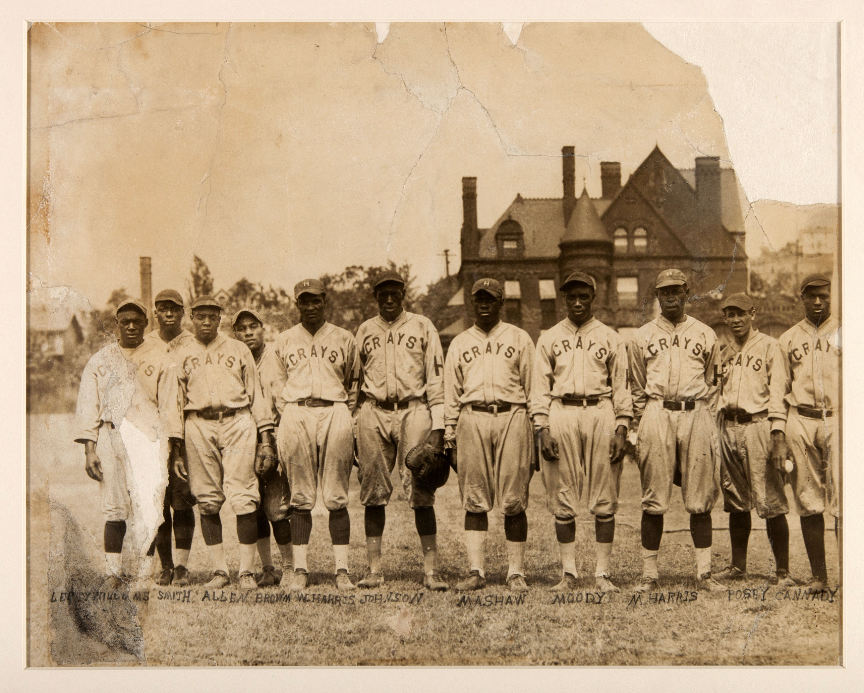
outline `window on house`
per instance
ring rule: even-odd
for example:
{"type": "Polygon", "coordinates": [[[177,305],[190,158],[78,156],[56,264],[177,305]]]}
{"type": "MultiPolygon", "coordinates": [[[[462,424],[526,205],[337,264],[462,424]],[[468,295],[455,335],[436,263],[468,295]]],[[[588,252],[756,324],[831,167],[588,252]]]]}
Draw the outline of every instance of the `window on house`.
{"type": "Polygon", "coordinates": [[[617,254],[626,254],[628,251],[628,233],[626,229],[622,227],[615,229],[613,236],[614,244],[614,252],[617,254]]]}
{"type": "Polygon", "coordinates": [[[515,299],[517,300],[521,299],[521,286],[519,280],[505,280],[504,285],[504,295],[506,300],[515,299]]]}
{"type": "Polygon", "coordinates": [[[630,307],[638,305],[639,294],[638,277],[632,276],[630,277],[618,277],[616,281],[616,286],[619,305],[630,307]]]}
{"type": "Polygon", "coordinates": [[[643,254],[647,252],[648,242],[646,229],[642,227],[635,228],[633,239],[633,244],[634,252],[643,254]]]}
{"type": "Polygon", "coordinates": [[[503,240],[502,245],[503,250],[518,250],[519,245],[517,240],[514,239],[510,240],[503,240]]]}
{"type": "Polygon", "coordinates": [[[556,291],[554,279],[539,279],[539,292],[541,316],[541,329],[547,329],[555,325],[557,321],[556,296],[556,291]]]}

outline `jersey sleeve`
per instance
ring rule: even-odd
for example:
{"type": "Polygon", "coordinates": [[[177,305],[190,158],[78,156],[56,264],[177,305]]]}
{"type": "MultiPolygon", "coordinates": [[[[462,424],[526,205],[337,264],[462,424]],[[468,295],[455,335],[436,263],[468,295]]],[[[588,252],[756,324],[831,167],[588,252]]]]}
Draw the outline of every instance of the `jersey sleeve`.
{"type": "Polygon", "coordinates": [[[259,431],[271,430],[274,426],[274,419],[271,405],[264,394],[261,381],[250,350],[243,344],[238,341],[238,347],[240,352],[241,372],[245,390],[250,400],[250,409],[259,431]]]}
{"type": "Polygon", "coordinates": [[[431,321],[425,320],[426,333],[425,370],[425,390],[432,420],[432,430],[439,430],[444,428],[444,358],[439,336],[431,321]]]}
{"type": "Polygon", "coordinates": [[[346,332],[346,369],[344,385],[347,395],[347,405],[350,412],[354,412],[357,405],[359,393],[361,365],[355,339],[351,334],[346,332]]]}
{"type": "Polygon", "coordinates": [[[94,361],[95,355],[87,363],[82,374],[76,407],[76,429],[75,442],[84,443],[88,441],[97,442],[99,428],[101,424],[101,405],[98,388],[97,371],[94,361]]]}
{"type": "Polygon", "coordinates": [[[633,400],[627,383],[628,358],[625,343],[613,332],[610,341],[610,352],[607,358],[607,367],[611,382],[613,408],[616,420],[616,426],[628,426],[634,414],[633,409],[633,400]]]}
{"type": "Polygon", "coordinates": [[[549,346],[546,339],[541,337],[535,350],[533,367],[534,371],[532,396],[534,416],[534,424],[539,428],[544,428],[548,426],[548,420],[551,401],[551,393],[554,382],[554,358],[550,355],[549,346]]]}
{"type": "Polygon", "coordinates": [[[522,343],[519,366],[520,374],[520,378],[524,388],[527,405],[528,413],[535,427],[538,427],[538,421],[535,417],[537,412],[535,408],[535,390],[537,386],[537,382],[535,376],[535,350],[534,345],[528,334],[523,331],[521,338],[522,343]]]}
{"type": "Polygon", "coordinates": [[[277,402],[287,379],[287,375],[284,366],[272,347],[265,351],[258,369],[262,384],[262,391],[266,400],[270,403],[274,422],[278,422],[281,413],[277,402]]]}
{"type": "Polygon", "coordinates": [[[646,364],[638,333],[634,338],[627,342],[626,347],[630,386],[632,395],[633,415],[636,422],[640,420],[645,408],[647,400],[645,389],[646,385],[646,364]]]}
{"type": "Polygon", "coordinates": [[[705,400],[709,408],[712,412],[716,412],[719,400],[721,375],[720,376],[721,365],[720,347],[716,335],[708,334],[709,337],[713,336],[713,340],[710,348],[707,353],[705,367],[705,382],[708,389],[705,400]]]}
{"type": "Polygon", "coordinates": [[[458,355],[458,337],[450,345],[444,366],[444,424],[455,426],[458,420],[461,406],[459,400],[463,392],[463,376],[458,355]]]}
{"type": "Polygon", "coordinates": [[[788,353],[788,346],[784,341],[785,334],[780,339],[777,345],[777,359],[770,364],[770,369],[771,382],[769,386],[769,419],[773,419],[771,423],[771,430],[785,432],[789,406],[786,397],[791,390],[792,377],[788,353]],[[775,402],[775,391],[780,394],[781,403],[775,402]]]}

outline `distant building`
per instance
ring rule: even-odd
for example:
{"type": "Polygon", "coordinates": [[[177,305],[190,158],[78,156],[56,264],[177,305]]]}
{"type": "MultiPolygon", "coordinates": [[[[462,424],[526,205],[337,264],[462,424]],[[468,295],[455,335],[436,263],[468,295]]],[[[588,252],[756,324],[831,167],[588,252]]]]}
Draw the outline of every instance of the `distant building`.
{"type": "Polygon", "coordinates": [[[60,359],[73,352],[76,347],[83,343],[85,337],[80,318],[70,310],[61,306],[31,306],[29,317],[28,342],[28,351],[33,354],[40,354],[45,357],[60,359]]]}
{"type": "MultiPolygon", "coordinates": [[[[748,262],[744,247],[744,198],[733,169],[721,168],[718,157],[696,157],[694,169],[676,169],[657,146],[622,186],[620,162],[601,162],[602,197],[590,198],[585,190],[576,197],[574,147],[562,148],[563,193],[561,198],[525,198],[519,193],[489,229],[477,228],[477,178],[462,178],[463,222],[461,233],[461,295],[454,296],[450,305],[470,304],[469,289],[476,279],[487,275],[501,280],[505,287],[505,320],[522,326],[534,338],[557,321],[567,312],[557,289],[566,275],[577,268],[593,275],[598,283],[595,314],[603,321],[626,332],[654,317],[654,281],[659,270],[677,266],[689,276],[691,294],[696,297],[688,311],[712,324],[719,324],[718,296],[748,288],[748,262]]],[[[468,316],[441,331],[445,342],[471,321],[468,316]]]]}

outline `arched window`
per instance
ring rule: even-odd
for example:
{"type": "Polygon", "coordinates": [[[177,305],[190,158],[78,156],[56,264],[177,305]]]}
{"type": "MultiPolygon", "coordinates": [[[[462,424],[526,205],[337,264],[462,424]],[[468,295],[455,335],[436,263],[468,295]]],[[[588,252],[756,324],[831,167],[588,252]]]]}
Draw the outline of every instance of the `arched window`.
{"type": "Polygon", "coordinates": [[[628,251],[628,232],[623,226],[615,229],[613,236],[614,242],[614,250],[616,254],[626,254],[628,251]]]}
{"type": "Polygon", "coordinates": [[[644,254],[647,252],[648,244],[647,232],[645,228],[639,227],[635,229],[633,236],[633,248],[635,253],[644,254]]]}
{"type": "Polygon", "coordinates": [[[496,238],[498,253],[498,257],[503,258],[522,257],[524,254],[524,236],[523,231],[519,223],[509,217],[500,226],[496,234],[496,238]]]}

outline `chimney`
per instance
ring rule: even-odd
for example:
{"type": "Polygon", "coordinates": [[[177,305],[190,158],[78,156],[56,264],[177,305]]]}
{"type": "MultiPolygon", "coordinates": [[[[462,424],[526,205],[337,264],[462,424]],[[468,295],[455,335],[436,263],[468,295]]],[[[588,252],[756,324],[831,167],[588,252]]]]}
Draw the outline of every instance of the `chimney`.
{"type": "Polygon", "coordinates": [[[152,272],[151,257],[139,257],[140,281],[140,299],[148,311],[152,311],[152,272]]]}
{"type": "Polygon", "coordinates": [[[606,199],[612,199],[617,195],[621,188],[621,167],[620,162],[616,162],[602,161],[601,166],[602,198],[606,199]]]}
{"type": "Polygon", "coordinates": [[[695,164],[696,196],[698,221],[701,228],[709,228],[721,225],[721,191],[719,157],[696,157],[695,164]]]}
{"type": "Polygon", "coordinates": [[[562,168],[563,190],[563,201],[562,199],[564,223],[565,227],[568,223],[576,202],[575,189],[575,146],[564,146],[562,149],[562,168]]]}
{"type": "Polygon", "coordinates": [[[463,223],[461,233],[461,256],[463,261],[467,258],[476,258],[479,254],[479,239],[477,213],[476,190],[477,177],[462,177],[463,223]]]}

